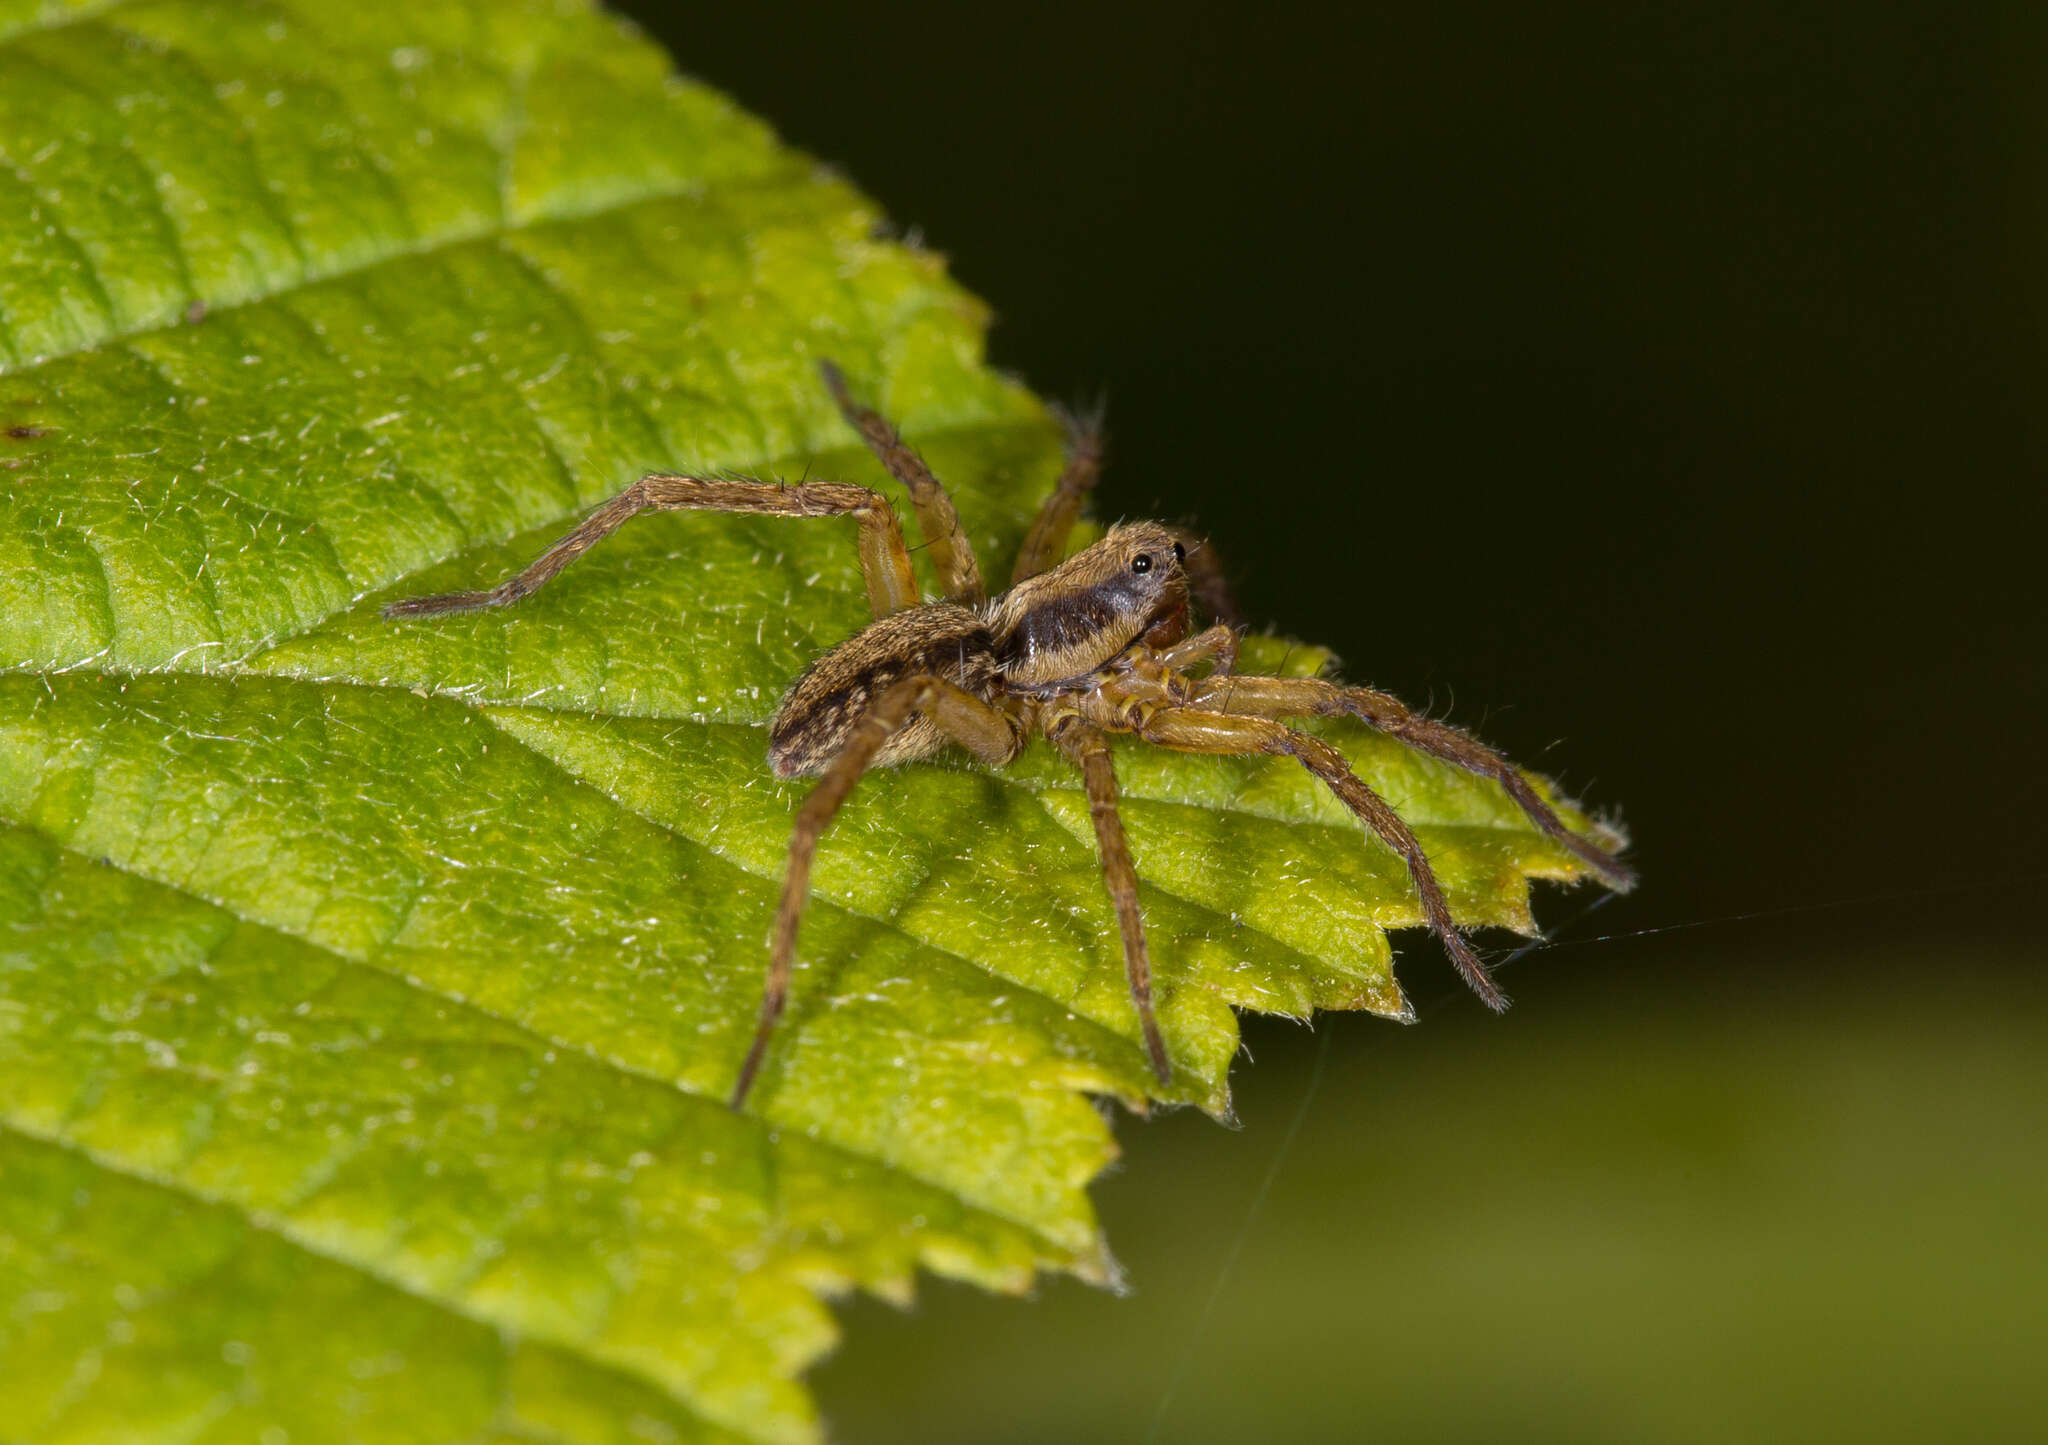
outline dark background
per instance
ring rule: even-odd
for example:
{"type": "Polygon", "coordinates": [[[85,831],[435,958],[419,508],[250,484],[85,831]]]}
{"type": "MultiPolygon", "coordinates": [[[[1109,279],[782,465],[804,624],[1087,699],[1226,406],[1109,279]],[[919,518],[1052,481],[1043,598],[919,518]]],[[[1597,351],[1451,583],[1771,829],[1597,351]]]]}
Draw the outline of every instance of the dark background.
{"type": "Polygon", "coordinates": [[[933,1284],[912,1316],[861,1303],[819,1389],[842,1439],[1249,1438],[1758,1438],[1794,1430],[1898,1438],[2019,1433],[2039,1417],[2048,993],[2043,986],[2043,463],[2048,460],[2048,15],[2039,6],[1489,5],[785,8],[625,4],[694,73],[847,172],[999,311],[990,355],[1052,397],[1109,396],[1113,451],[1099,511],[1197,520],[1226,550],[1253,618],[1338,650],[1352,676],[1429,703],[1628,822],[1646,882],[1638,894],[1575,922],[1581,897],[1539,905],[1559,942],[1511,968],[1517,1012],[1487,1019],[1428,946],[1402,948],[1422,1024],[1248,1022],[1237,1135],[1192,1117],[1119,1125],[1130,1160],[1098,1193],[1138,1293],[1122,1302],[1061,1281],[1030,1307],[933,1284]]]}

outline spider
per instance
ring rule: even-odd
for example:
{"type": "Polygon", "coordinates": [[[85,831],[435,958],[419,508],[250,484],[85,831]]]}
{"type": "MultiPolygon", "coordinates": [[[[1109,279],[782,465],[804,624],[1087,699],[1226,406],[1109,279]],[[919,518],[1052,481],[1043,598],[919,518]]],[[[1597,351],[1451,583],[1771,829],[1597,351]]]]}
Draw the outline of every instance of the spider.
{"type": "Polygon", "coordinates": [[[793,682],[770,723],[768,759],[778,777],[818,776],[795,818],[757,1027],[728,1102],[742,1109],[786,1003],[812,863],[823,832],[865,771],[925,758],[955,743],[994,768],[1009,764],[1041,733],[1082,773],[1106,884],[1117,914],[1130,992],[1153,1073],[1165,1086],[1173,1068],[1153,1010],[1150,960],[1107,735],[1124,734],[1187,753],[1291,756],[1322,782],[1404,861],[1426,921],[1469,986],[1496,1012],[1508,1002],[1455,925],[1430,862],[1411,829],[1327,742],[1284,725],[1293,716],[1351,716],[1425,753],[1497,781],[1534,824],[1580,858],[1613,890],[1632,888],[1635,875],[1612,855],[1620,840],[1576,835],[1516,768],[1462,731],[1414,712],[1388,693],[1323,680],[1235,674],[1239,617],[1210,549],[1185,530],[1147,521],[1123,523],[1064,561],[1065,545],[1101,470],[1102,440],[1097,425],[1069,418],[1068,462],[1022,545],[1007,590],[991,597],[947,491],[888,421],[853,398],[839,369],[827,361],[820,371],[842,414],[909,494],[946,597],[922,601],[898,518],[883,495],[862,486],[827,481],[769,482],[734,476],[647,475],[595,511],[524,570],[493,589],[404,599],[384,608],[387,619],[509,605],[535,592],[601,539],[644,511],[684,509],[794,517],[853,516],[873,623],[819,657],[793,682]],[[1200,606],[1211,625],[1194,630],[1191,602],[1200,606]]]}

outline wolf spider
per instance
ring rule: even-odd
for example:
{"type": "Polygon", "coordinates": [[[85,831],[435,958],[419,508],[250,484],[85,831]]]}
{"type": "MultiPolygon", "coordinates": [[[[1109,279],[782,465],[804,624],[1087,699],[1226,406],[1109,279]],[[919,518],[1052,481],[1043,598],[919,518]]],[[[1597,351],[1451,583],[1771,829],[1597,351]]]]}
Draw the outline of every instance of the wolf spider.
{"type": "Polygon", "coordinates": [[[812,862],[823,831],[865,771],[927,757],[954,742],[996,768],[1013,762],[1034,735],[1045,734],[1082,772],[1106,883],[1119,921],[1129,986],[1152,1068],[1162,1085],[1171,1081],[1171,1062],[1153,1012],[1150,962],[1106,734],[1128,733],[1173,750],[1294,757],[1404,860],[1427,922],[1470,987],[1496,1012],[1508,1002],[1456,927],[1430,863],[1412,830],[1328,743],[1284,725],[1287,717],[1350,715],[1422,752],[1498,781],[1529,819],[1619,891],[1635,879],[1599,842],[1573,833],[1517,769],[1464,732],[1417,714],[1387,693],[1318,680],[1234,674],[1238,616],[1210,551],[1184,531],[1152,522],[1124,523],[1065,561],[1065,545],[1101,469],[1101,438],[1093,424],[1071,422],[1067,465],[1021,547],[1008,589],[991,598],[947,491],[889,423],[851,397],[840,371],[828,361],[821,372],[843,415],[910,496],[946,599],[922,602],[899,522],[886,498],[863,486],[824,481],[792,483],[651,473],[596,510],[522,572],[492,590],[410,598],[383,609],[390,618],[508,605],[534,592],[597,542],[643,511],[685,509],[795,517],[853,516],[873,623],[816,659],[791,685],[771,723],[767,758],[778,777],[819,776],[797,813],[773,935],[759,1023],[729,1099],[734,1110],[744,1105],[786,1001],[812,862]],[[1191,597],[1212,625],[1192,632],[1191,597]]]}

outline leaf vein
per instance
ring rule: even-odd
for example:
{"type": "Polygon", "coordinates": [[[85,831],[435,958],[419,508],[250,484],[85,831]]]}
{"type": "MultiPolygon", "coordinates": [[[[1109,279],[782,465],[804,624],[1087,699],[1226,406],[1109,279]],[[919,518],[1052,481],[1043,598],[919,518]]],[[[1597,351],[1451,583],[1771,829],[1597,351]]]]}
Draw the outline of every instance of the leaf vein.
{"type": "MultiPolygon", "coordinates": [[[[292,1229],[289,1224],[266,1211],[250,1208],[229,1197],[89,1147],[14,1119],[0,1117],[0,1132],[68,1153],[111,1175],[153,1187],[167,1194],[218,1210],[253,1230],[292,1248],[362,1276],[445,1314],[497,1331],[503,1330],[503,1322],[463,1306],[460,1302],[422,1290],[403,1277],[328,1248],[292,1229]]],[[[532,1335],[524,1337],[562,1349],[596,1369],[619,1379],[631,1381],[675,1402],[706,1423],[731,1425],[703,1414],[700,1407],[651,1375],[585,1352],[578,1344],[532,1335]]],[[[223,1255],[220,1268],[231,1260],[231,1255],[223,1255]]]]}
{"type": "Polygon", "coordinates": [[[64,208],[51,202],[50,197],[37,186],[32,172],[18,163],[12,163],[9,168],[22,186],[37,198],[46,215],[51,218],[52,232],[77,261],[76,273],[84,280],[104,318],[104,329],[111,330],[119,321],[118,311],[96,261],[71,228],[64,208]]]}
{"type": "MultiPolygon", "coordinates": [[[[245,913],[230,902],[144,870],[117,864],[124,872],[215,908],[243,923],[295,941],[354,967],[366,968],[413,991],[460,1008],[547,1047],[568,1050],[601,1067],[650,1084],[698,1103],[723,1104],[684,1088],[677,1081],[599,1052],[590,1044],[540,1031],[517,1016],[489,1007],[463,995],[436,988],[368,956],[360,958],[323,941],[245,913]]],[[[1070,1258],[1072,1252],[1031,1221],[965,1197],[945,1183],[927,1177],[897,1162],[838,1141],[807,1135],[809,1145],[894,1172],[957,1200],[966,1210],[1026,1232],[1038,1247],[1040,1263],[1070,1258]]],[[[11,823],[76,856],[87,856],[25,820],[0,814],[0,822],[11,823]]],[[[764,1140],[780,1127],[759,1119],[754,1133],[764,1140]]],[[[633,812],[593,787],[624,814],[633,812]]]]}
{"type": "MultiPolygon", "coordinates": [[[[1135,1031],[1128,1036],[1106,1020],[1087,1012],[1084,1002],[1052,994],[1024,979],[997,971],[991,964],[903,927],[898,914],[866,909],[847,899],[814,894],[808,906],[830,908],[889,928],[910,943],[969,966],[1033,995],[1056,1009],[1071,1012],[1135,1061],[1141,1048],[1135,1031]]],[[[500,727],[498,731],[576,784],[594,789],[619,807],[663,830],[670,836],[756,878],[779,884],[782,871],[763,869],[745,857],[683,833],[568,768],[564,763],[500,727]]],[[[1142,886],[1220,924],[1232,922],[1208,906],[1148,880],[1141,880],[1142,886]]],[[[1313,973],[1334,973],[1263,930],[1249,929],[1313,973]]],[[[1045,807],[1036,790],[990,769],[978,774],[1027,792],[1035,806],[1045,807]]],[[[476,708],[496,726],[487,707],[476,708]]],[[[1064,835],[1067,830],[1054,816],[1051,820],[1064,835]]],[[[711,726],[691,719],[681,719],[699,726],[711,726]]]]}

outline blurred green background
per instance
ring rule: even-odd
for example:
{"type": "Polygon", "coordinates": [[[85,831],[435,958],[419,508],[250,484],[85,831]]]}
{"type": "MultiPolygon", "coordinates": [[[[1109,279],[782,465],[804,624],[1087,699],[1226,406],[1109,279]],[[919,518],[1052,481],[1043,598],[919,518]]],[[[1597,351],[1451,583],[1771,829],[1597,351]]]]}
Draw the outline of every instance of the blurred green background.
{"type": "Polygon", "coordinates": [[[1628,821],[1647,882],[1637,895],[1580,918],[1586,895],[1538,903],[1558,942],[1507,970],[1517,1010],[1487,1018],[1425,942],[1403,945],[1420,1024],[1249,1022],[1236,1133],[1189,1115],[1120,1124],[1128,1160],[1097,1192],[1134,1290],[1123,1300],[1054,1280],[1030,1306],[931,1283],[914,1313],[853,1303],[847,1345],[816,1377],[839,1439],[1709,1440],[2038,1438],[2047,1411],[2048,997],[2039,919],[2048,883],[2042,738],[2048,642],[2042,487],[2048,452],[2048,15],[2037,5],[1798,4],[1265,6],[709,7],[627,2],[680,60],[856,179],[999,310],[991,355],[1055,397],[1109,396],[1113,463],[1101,510],[1196,520],[1220,540],[1255,619],[1338,650],[1353,676],[1434,706],[1628,821]]]}

